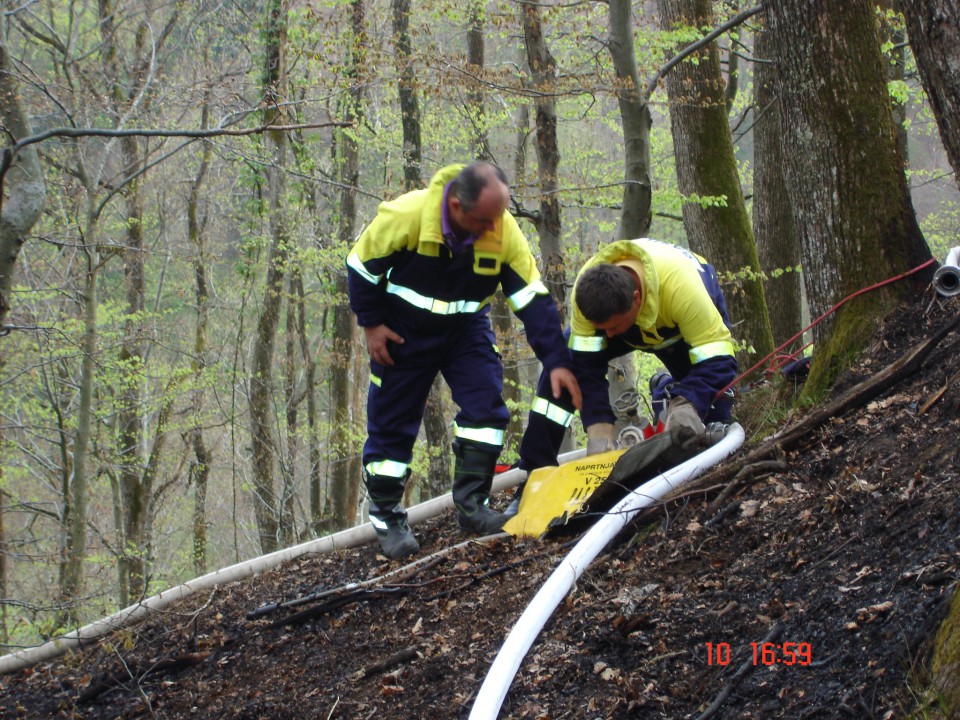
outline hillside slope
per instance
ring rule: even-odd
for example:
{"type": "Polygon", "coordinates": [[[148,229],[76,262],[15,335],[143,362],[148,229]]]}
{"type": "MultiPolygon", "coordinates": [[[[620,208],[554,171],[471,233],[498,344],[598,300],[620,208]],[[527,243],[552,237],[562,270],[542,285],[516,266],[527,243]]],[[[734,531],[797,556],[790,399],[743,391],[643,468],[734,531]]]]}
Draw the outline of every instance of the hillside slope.
{"type": "MultiPolygon", "coordinates": [[[[903,718],[913,706],[934,630],[957,581],[960,534],[960,420],[960,334],[950,333],[932,350],[920,369],[877,396],[797,438],[789,452],[759,458],[730,485],[729,478],[751,451],[749,447],[677,497],[643,516],[592,565],[543,631],[523,664],[503,707],[501,718],[903,718]],[[794,643],[802,663],[773,663],[752,645],[766,640],[794,643]]],[[[448,550],[406,571],[376,555],[374,546],[311,558],[184,602],[158,617],[113,635],[83,652],[0,678],[0,718],[466,718],[496,651],[520,613],[560,558],[570,540],[463,542],[451,514],[416,528],[425,554],[448,550]],[[285,601],[387,574],[382,582],[248,620],[247,613],[268,602],[285,601]]],[[[838,394],[868,379],[955,319],[959,302],[925,296],[880,328],[866,358],[843,382],[838,394]]]]}

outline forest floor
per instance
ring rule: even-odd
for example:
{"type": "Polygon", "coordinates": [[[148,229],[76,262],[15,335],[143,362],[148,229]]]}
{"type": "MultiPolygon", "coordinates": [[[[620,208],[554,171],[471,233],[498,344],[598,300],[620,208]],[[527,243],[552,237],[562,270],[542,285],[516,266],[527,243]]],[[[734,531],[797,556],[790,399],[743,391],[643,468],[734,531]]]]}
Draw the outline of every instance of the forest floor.
{"type": "MultiPolygon", "coordinates": [[[[571,718],[895,718],[933,715],[922,689],[932,637],[957,582],[960,553],[960,390],[960,335],[951,331],[916,370],[868,400],[854,398],[843,413],[781,442],[752,443],[659,507],[646,511],[597,558],[551,618],[522,663],[499,717],[528,720],[571,718]],[[798,653],[795,663],[775,663],[754,648],[767,639],[798,653]]],[[[427,561],[407,571],[377,554],[375,545],[302,559],[252,578],[191,596],[158,616],[104,638],[91,648],[0,677],[0,718],[242,718],[351,719],[466,718],[498,649],[524,608],[568,549],[571,538],[464,542],[451,512],[415,527],[427,561]],[[246,614],[267,603],[288,600],[383,576],[380,582],[250,620],[246,614]]],[[[873,345],[834,393],[835,399],[870,380],[956,319],[960,302],[924,295],[878,329],[873,345]]],[[[779,438],[809,419],[820,407],[785,419],[779,438]]]]}

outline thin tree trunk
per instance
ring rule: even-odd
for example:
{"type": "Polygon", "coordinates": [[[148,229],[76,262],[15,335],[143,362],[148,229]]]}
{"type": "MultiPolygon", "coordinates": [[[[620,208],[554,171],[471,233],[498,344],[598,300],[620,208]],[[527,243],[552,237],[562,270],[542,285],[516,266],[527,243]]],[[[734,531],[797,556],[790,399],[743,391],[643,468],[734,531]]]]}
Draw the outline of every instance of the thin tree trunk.
{"type": "Polygon", "coordinates": [[[937,122],[941,138],[956,179],[960,179],[960,7],[955,0],[900,0],[906,22],[910,42],[917,64],[921,80],[937,122]]]}
{"type": "Polygon", "coordinates": [[[100,260],[97,248],[98,225],[92,206],[93,202],[92,189],[88,187],[88,218],[85,247],[86,263],[83,293],[83,326],[81,374],[72,470],[68,483],[61,521],[61,526],[65,534],[62,540],[62,555],[59,584],[63,608],[59,613],[58,621],[66,627],[76,621],[74,604],[82,595],[84,584],[83,566],[86,558],[88,491],[87,467],[93,431],[93,401],[98,345],[97,313],[99,304],[98,287],[100,260]]]}
{"type": "MultiPolygon", "coordinates": [[[[268,553],[278,549],[280,540],[277,502],[274,477],[278,452],[272,398],[275,389],[272,371],[284,284],[285,269],[289,255],[289,236],[285,215],[287,140],[283,131],[265,133],[265,148],[270,161],[266,169],[268,207],[271,243],[267,265],[267,274],[253,354],[250,382],[250,402],[253,478],[253,499],[261,552],[268,553]]],[[[285,53],[287,12],[284,0],[272,0],[267,8],[266,53],[264,85],[265,124],[286,124],[279,103],[286,85],[285,53]]]]}
{"type": "MultiPolygon", "coordinates": [[[[330,492],[332,499],[334,524],[337,529],[352,526],[356,515],[356,498],[362,475],[357,444],[352,431],[354,418],[361,417],[360,408],[354,406],[354,397],[351,393],[352,382],[364,376],[352,373],[355,350],[360,344],[359,332],[347,301],[348,293],[346,273],[341,271],[335,277],[337,301],[333,309],[334,321],[333,333],[334,343],[330,369],[331,421],[330,451],[332,458],[330,492]]],[[[344,247],[354,240],[356,220],[356,194],[359,177],[359,148],[354,135],[346,132],[338,132],[339,179],[341,188],[338,239],[344,247]]],[[[365,66],[365,8],[363,0],[351,0],[351,43],[349,49],[349,74],[354,84],[340,112],[343,122],[354,123],[361,117],[363,97],[363,77],[365,66]]]]}
{"type": "MultiPolygon", "coordinates": [[[[194,270],[196,311],[197,316],[194,340],[194,356],[191,364],[196,388],[191,393],[191,411],[195,424],[190,431],[190,440],[194,453],[194,461],[190,468],[189,481],[194,493],[193,514],[193,542],[192,559],[194,571],[199,576],[207,572],[207,531],[206,502],[211,460],[200,421],[204,404],[204,376],[207,366],[207,332],[209,320],[209,301],[205,249],[205,229],[200,217],[200,194],[209,168],[213,145],[205,143],[202,150],[200,166],[191,185],[187,206],[187,226],[189,240],[195,248],[194,270]]],[[[201,117],[201,127],[208,128],[210,114],[209,103],[205,101],[201,117]]]]}
{"type": "Polygon", "coordinates": [[[411,190],[422,187],[422,159],[421,120],[418,95],[416,89],[416,74],[413,62],[413,48],[409,32],[410,0],[391,0],[393,30],[396,46],[396,54],[395,58],[398,74],[398,93],[403,141],[404,190],[411,190]]]}
{"type": "Polygon", "coordinates": [[[617,78],[616,92],[620,111],[623,135],[624,163],[624,184],[620,226],[615,239],[630,239],[644,237],[648,233],[652,219],[650,165],[650,134],[652,120],[637,69],[633,31],[632,5],[630,0],[608,0],[610,36],[608,46],[617,78]]]}
{"type": "Polygon", "coordinates": [[[296,515],[296,479],[299,450],[299,404],[302,396],[298,389],[297,376],[297,363],[299,343],[298,334],[299,297],[296,290],[300,282],[300,270],[295,266],[291,268],[286,296],[286,308],[284,370],[284,393],[286,452],[285,461],[281,467],[282,485],[278,508],[280,513],[280,536],[284,545],[291,545],[297,540],[296,515]]]}

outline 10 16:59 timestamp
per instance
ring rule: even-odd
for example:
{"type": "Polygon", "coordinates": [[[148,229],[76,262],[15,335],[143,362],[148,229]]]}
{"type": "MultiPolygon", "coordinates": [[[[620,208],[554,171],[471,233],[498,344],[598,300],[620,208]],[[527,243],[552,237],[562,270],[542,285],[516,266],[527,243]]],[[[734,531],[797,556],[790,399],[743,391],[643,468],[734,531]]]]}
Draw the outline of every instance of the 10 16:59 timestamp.
{"type": "MultiPolygon", "coordinates": [[[[810,643],[786,641],[781,643],[765,642],[751,642],[753,665],[781,665],[790,666],[795,665],[806,666],[812,663],[812,647],[810,643]]],[[[705,642],[708,655],[708,665],[728,665],[731,659],[730,643],[715,643],[705,642]]]]}

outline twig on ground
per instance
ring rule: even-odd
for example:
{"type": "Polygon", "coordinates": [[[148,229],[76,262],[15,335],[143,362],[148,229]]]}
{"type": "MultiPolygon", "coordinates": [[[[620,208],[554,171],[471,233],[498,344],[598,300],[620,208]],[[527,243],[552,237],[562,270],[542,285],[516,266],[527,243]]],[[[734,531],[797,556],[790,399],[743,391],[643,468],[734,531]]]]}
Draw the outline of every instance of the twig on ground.
{"type": "Polygon", "coordinates": [[[409,646],[378,662],[372,664],[358,671],[355,675],[358,679],[365,679],[382,672],[386,672],[396,666],[410,661],[415,659],[419,656],[416,646],[409,646]]]}

